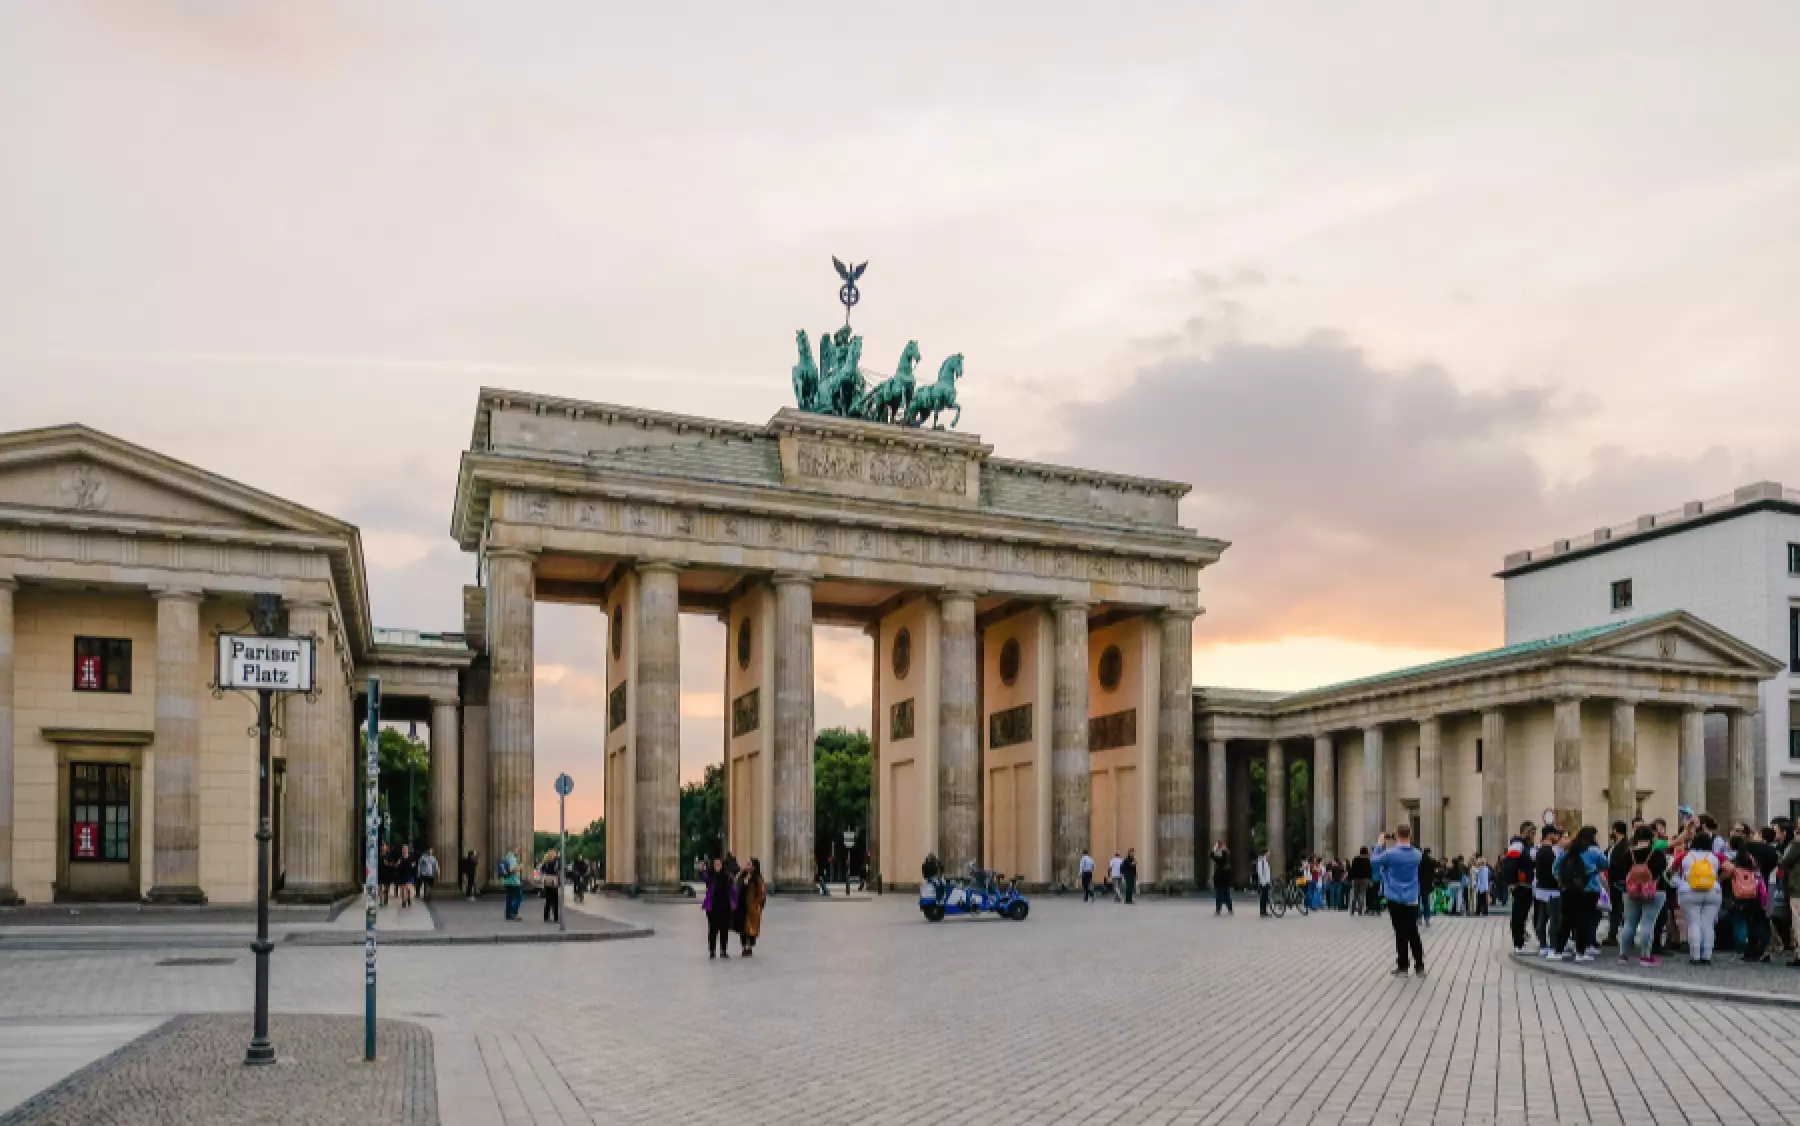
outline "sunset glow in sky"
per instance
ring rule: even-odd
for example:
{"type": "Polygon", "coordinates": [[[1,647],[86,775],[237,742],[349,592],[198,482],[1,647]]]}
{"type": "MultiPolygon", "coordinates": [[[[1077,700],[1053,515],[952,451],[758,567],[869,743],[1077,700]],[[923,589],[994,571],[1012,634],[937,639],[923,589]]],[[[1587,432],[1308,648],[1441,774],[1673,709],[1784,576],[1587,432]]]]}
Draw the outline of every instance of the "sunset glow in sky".
{"type": "MultiPolygon", "coordinates": [[[[1235,544],[1203,578],[1195,677],[1245,687],[1305,687],[1499,643],[1501,555],[1768,477],[1800,486],[1800,67],[1800,9],[1792,4],[1593,3],[1555,6],[1174,4],[1123,14],[1076,3],[908,6],[887,20],[850,6],[342,3],[13,3],[0,12],[0,429],[78,421],[360,524],[378,623],[454,631],[475,563],[448,538],[455,474],[482,384],[760,423],[788,401],[794,330],[837,323],[832,254],[870,261],[856,320],[875,368],[918,339],[927,371],[953,350],[967,356],[963,425],[1007,455],[1192,481],[1184,522],[1235,544]],[[305,461],[268,454],[300,443],[305,461]]],[[[554,821],[553,776],[573,773],[572,823],[598,815],[604,623],[597,609],[538,608],[537,821],[554,821]]],[[[684,620],[684,774],[720,756],[723,626],[684,620]]],[[[818,724],[868,725],[869,641],[858,631],[818,631],[818,724]]]]}

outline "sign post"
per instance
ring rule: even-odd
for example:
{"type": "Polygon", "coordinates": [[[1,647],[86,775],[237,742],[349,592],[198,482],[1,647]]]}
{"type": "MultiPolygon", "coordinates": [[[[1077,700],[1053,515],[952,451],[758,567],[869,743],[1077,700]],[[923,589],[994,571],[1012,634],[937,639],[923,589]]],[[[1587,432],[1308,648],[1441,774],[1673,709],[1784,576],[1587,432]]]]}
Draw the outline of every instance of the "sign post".
{"type": "Polygon", "coordinates": [[[217,684],[220,689],[254,689],[258,698],[258,798],[257,933],[251,947],[255,960],[255,987],[253,1036],[244,1060],[248,1066],[275,1063],[276,1054],[268,1034],[269,956],[273,948],[268,935],[271,851],[271,752],[272,700],[275,693],[309,693],[313,690],[314,638],[275,637],[280,608],[280,596],[258,592],[252,609],[257,635],[219,634],[217,684]]]}
{"type": "Polygon", "coordinates": [[[365,1061],[373,1062],[376,1058],[377,967],[377,939],[379,838],[382,815],[379,808],[379,739],[380,681],[372,675],[368,680],[365,752],[365,1061]]]}
{"type": "Polygon", "coordinates": [[[561,898],[566,885],[569,866],[566,844],[566,797],[572,792],[573,782],[570,775],[563,773],[556,778],[555,788],[559,798],[559,840],[558,861],[559,871],[557,875],[558,885],[555,890],[559,898],[557,914],[558,918],[559,932],[566,932],[566,923],[564,915],[566,900],[561,898]]]}

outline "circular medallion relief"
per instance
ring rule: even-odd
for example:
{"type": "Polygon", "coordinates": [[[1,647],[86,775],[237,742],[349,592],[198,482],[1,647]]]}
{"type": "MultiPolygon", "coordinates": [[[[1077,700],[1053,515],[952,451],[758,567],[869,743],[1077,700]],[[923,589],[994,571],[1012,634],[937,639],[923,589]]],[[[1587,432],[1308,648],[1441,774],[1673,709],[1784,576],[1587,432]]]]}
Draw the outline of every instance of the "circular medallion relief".
{"type": "Polygon", "coordinates": [[[999,657],[999,672],[1003,684],[1010,687],[1015,684],[1020,670],[1021,658],[1021,650],[1017,638],[1010,638],[1004,642],[999,657]]]}
{"type": "Polygon", "coordinates": [[[610,644],[613,660],[621,659],[622,651],[624,620],[624,607],[622,602],[614,605],[610,617],[610,644]]]}
{"type": "Polygon", "coordinates": [[[1109,645],[1102,653],[1099,664],[1099,682],[1103,691],[1110,692],[1117,690],[1122,678],[1123,668],[1122,653],[1117,645],[1109,645]]]}
{"type": "Polygon", "coordinates": [[[905,680],[910,670],[911,648],[910,631],[903,626],[895,636],[892,648],[892,669],[897,680],[905,680]]]}
{"type": "Polygon", "coordinates": [[[752,646],[752,626],[749,618],[745,617],[739,624],[736,636],[736,651],[737,661],[741,670],[747,670],[751,658],[752,646]]]}

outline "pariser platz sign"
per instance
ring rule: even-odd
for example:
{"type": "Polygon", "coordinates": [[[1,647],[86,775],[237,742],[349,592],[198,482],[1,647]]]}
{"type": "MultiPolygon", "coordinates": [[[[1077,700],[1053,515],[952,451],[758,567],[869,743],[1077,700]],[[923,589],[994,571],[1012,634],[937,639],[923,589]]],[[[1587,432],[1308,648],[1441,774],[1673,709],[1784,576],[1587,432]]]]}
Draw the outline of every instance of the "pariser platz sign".
{"type": "Polygon", "coordinates": [[[266,637],[257,635],[221,634],[218,639],[219,688],[305,693],[312,691],[314,674],[314,644],[312,638],[266,637]]]}

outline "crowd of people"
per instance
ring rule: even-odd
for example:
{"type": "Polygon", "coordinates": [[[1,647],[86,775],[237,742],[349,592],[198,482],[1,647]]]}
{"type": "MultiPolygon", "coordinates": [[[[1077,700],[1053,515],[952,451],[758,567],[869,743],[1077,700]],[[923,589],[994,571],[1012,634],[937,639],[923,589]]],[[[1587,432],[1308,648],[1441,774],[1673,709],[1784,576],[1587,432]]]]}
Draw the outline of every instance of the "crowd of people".
{"type": "MultiPolygon", "coordinates": [[[[1301,888],[1309,910],[1339,910],[1356,916],[1381,912],[1382,897],[1370,847],[1363,847],[1357,855],[1345,860],[1314,855],[1305,857],[1284,876],[1301,888]]],[[[1427,927],[1433,914],[1486,915],[1503,892],[1494,869],[1484,856],[1456,856],[1446,865],[1439,862],[1428,848],[1421,852],[1419,874],[1421,883],[1420,922],[1427,927]]],[[[1232,852],[1224,840],[1216,841],[1210,855],[1216,914],[1233,912],[1234,873],[1232,852]]],[[[1267,849],[1258,850],[1251,865],[1251,889],[1258,893],[1261,915],[1269,915],[1269,899],[1277,880],[1267,849]]]]}

